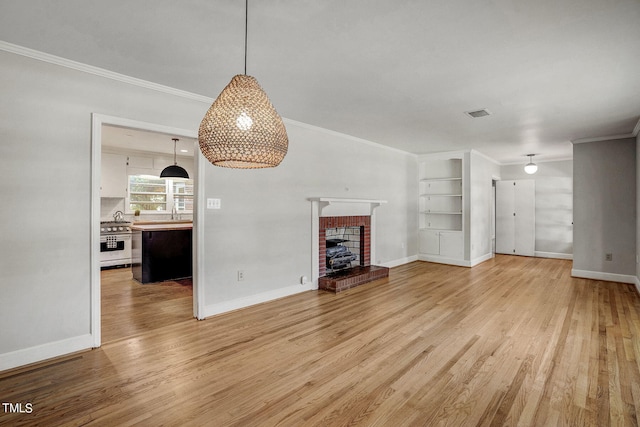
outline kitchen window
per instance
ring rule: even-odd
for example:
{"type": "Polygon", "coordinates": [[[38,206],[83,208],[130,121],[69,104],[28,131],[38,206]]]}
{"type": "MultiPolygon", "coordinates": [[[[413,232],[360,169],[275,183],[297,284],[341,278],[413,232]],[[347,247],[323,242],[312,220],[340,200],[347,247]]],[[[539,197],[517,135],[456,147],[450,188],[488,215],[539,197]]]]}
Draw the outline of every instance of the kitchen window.
{"type": "Polygon", "coordinates": [[[132,213],[138,210],[142,213],[149,213],[160,212],[164,213],[171,212],[173,206],[175,206],[177,212],[192,213],[193,209],[193,180],[183,180],[163,179],[146,175],[130,175],[128,178],[128,188],[127,213],[132,213]]]}

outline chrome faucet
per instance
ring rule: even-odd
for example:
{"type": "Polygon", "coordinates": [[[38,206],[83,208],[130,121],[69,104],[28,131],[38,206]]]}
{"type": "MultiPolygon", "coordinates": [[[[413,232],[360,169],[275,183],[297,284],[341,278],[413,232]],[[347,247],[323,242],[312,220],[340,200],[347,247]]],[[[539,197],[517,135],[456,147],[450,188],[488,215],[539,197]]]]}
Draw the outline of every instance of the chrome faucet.
{"type": "Polygon", "coordinates": [[[177,215],[177,210],[175,204],[175,202],[172,207],[171,218],[171,220],[173,220],[177,219],[178,213],[177,215]]]}

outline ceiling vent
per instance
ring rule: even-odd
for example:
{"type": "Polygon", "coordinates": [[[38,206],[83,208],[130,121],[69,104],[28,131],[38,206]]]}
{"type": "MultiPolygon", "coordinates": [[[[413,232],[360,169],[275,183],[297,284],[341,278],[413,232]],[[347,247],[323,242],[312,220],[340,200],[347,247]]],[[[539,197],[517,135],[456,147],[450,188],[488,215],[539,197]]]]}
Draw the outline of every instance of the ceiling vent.
{"type": "Polygon", "coordinates": [[[467,111],[466,110],[465,114],[473,118],[478,118],[487,116],[491,114],[488,110],[484,109],[479,109],[481,110],[467,111]]]}

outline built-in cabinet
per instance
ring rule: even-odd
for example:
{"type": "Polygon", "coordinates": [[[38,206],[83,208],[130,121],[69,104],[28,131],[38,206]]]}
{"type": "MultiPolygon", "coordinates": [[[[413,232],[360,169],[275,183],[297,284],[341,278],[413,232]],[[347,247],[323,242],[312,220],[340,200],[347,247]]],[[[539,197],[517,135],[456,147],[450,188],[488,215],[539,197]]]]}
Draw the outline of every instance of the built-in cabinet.
{"type": "Polygon", "coordinates": [[[447,262],[453,260],[464,260],[464,205],[463,154],[451,157],[438,155],[432,156],[422,156],[419,160],[419,232],[418,245],[421,258],[426,260],[447,262]]]}
{"type": "Polygon", "coordinates": [[[496,186],[496,253],[531,256],[535,256],[535,180],[513,180],[511,181],[497,181],[496,186]]]}
{"type": "Polygon", "coordinates": [[[463,236],[461,231],[441,231],[424,229],[419,231],[419,251],[424,254],[441,256],[449,258],[458,258],[462,259],[463,255],[463,236]]]}
{"type": "Polygon", "coordinates": [[[101,153],[101,178],[100,197],[125,198],[127,190],[127,156],[119,154],[105,153],[101,153]]]}

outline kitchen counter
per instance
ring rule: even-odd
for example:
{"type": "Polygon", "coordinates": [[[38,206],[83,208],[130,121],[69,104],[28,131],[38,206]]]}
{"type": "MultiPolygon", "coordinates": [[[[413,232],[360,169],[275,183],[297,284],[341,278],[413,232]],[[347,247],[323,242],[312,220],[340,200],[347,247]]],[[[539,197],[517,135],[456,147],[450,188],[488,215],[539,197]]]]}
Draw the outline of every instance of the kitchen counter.
{"type": "Polygon", "coordinates": [[[131,227],[132,231],[152,231],[175,230],[179,230],[192,229],[193,225],[191,221],[187,222],[180,222],[172,221],[162,222],[158,221],[158,222],[147,221],[143,222],[133,223],[131,227]]]}

